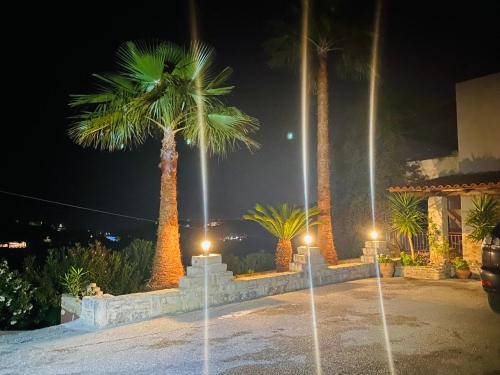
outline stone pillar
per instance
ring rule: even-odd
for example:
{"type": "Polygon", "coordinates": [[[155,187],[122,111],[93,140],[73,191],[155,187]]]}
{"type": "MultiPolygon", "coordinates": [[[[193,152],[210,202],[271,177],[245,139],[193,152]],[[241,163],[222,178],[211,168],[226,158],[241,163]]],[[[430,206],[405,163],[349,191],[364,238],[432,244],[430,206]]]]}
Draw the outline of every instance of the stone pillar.
{"type": "MultiPolygon", "coordinates": [[[[207,273],[208,283],[210,287],[221,286],[228,283],[233,280],[233,271],[227,271],[227,264],[222,263],[222,259],[220,254],[210,254],[208,255],[193,256],[192,259],[191,266],[188,266],[186,276],[182,277],[179,284],[179,289],[183,290],[188,289],[204,288],[205,284],[205,269],[207,273]]],[[[215,289],[211,288],[211,292],[215,289]]]]}
{"type": "Polygon", "coordinates": [[[472,200],[474,196],[466,195],[461,195],[461,205],[462,227],[462,242],[463,258],[468,262],[474,277],[476,277],[479,275],[482,259],[481,246],[481,242],[474,241],[469,239],[468,235],[472,232],[472,228],[466,225],[468,211],[474,207],[472,200]]]}
{"type": "Polygon", "coordinates": [[[365,247],[361,250],[363,250],[363,254],[360,258],[362,263],[374,263],[376,260],[376,255],[384,254],[385,255],[389,255],[389,249],[387,245],[387,241],[383,240],[369,240],[365,242],[365,247]]]}
{"type": "MultiPolygon", "coordinates": [[[[434,196],[428,197],[428,212],[429,234],[436,236],[436,241],[438,242],[438,246],[442,246],[444,241],[448,241],[448,202],[446,197],[434,196]],[[435,225],[434,229],[431,225],[435,225]],[[435,233],[431,232],[435,229],[435,233]]],[[[447,259],[447,257],[436,249],[431,246],[430,250],[430,259],[432,263],[441,263],[447,259]]]]}
{"type": "Polygon", "coordinates": [[[295,272],[308,272],[308,255],[311,263],[312,272],[315,273],[316,271],[328,268],[328,266],[321,252],[319,247],[312,247],[302,246],[297,247],[297,254],[293,254],[293,261],[290,265],[290,271],[295,272]]]}

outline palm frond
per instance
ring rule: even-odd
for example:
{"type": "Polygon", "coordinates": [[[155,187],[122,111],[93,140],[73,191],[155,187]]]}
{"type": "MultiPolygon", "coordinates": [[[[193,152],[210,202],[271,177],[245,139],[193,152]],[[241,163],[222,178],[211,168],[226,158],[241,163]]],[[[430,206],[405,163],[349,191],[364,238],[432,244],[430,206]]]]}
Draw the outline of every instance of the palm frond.
{"type": "Polygon", "coordinates": [[[256,222],[278,239],[287,240],[291,240],[305,228],[308,221],[310,227],[319,224],[314,218],[320,213],[317,207],[310,208],[307,213],[301,208],[284,203],[276,207],[269,205],[265,207],[257,203],[254,210],[249,210],[243,217],[244,219],[256,222]]]}
{"type": "Polygon", "coordinates": [[[391,223],[391,229],[396,232],[403,235],[412,237],[422,232],[425,219],[425,216],[420,208],[421,198],[405,193],[397,193],[390,196],[389,195],[391,223]]]}
{"type": "Polygon", "coordinates": [[[258,120],[245,114],[234,107],[229,107],[217,106],[214,108],[206,108],[207,112],[204,119],[206,126],[200,126],[197,116],[192,116],[187,120],[185,129],[183,132],[185,138],[189,139],[195,144],[199,143],[200,133],[204,127],[207,150],[212,154],[224,155],[242,145],[251,150],[259,149],[260,145],[250,136],[257,131],[259,127],[258,120]]]}

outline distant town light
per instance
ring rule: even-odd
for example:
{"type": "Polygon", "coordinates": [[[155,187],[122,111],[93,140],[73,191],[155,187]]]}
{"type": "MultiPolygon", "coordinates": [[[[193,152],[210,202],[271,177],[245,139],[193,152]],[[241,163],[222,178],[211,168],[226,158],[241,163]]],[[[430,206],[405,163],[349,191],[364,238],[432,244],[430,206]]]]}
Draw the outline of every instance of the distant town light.
{"type": "Polygon", "coordinates": [[[294,138],[294,133],[292,132],[288,132],[287,135],[287,140],[293,140],[294,138]]]}
{"type": "Polygon", "coordinates": [[[24,241],[19,242],[13,241],[14,242],[0,243],[0,247],[5,248],[25,248],[27,247],[27,243],[24,241]]]}

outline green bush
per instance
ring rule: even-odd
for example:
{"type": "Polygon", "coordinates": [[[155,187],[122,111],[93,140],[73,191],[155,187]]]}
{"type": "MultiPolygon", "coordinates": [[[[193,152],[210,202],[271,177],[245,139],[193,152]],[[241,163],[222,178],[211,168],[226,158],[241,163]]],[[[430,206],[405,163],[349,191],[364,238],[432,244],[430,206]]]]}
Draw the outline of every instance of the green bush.
{"type": "Polygon", "coordinates": [[[275,268],[275,258],[273,254],[262,251],[257,253],[251,253],[242,258],[229,254],[225,255],[223,260],[228,266],[228,270],[232,271],[235,275],[259,272],[274,270],[275,268]]]}
{"type": "Polygon", "coordinates": [[[456,257],[453,261],[453,266],[456,268],[454,269],[462,270],[470,268],[467,262],[467,261],[460,257],[456,257]]]}
{"type": "MultiPolygon", "coordinates": [[[[106,293],[117,295],[138,292],[146,290],[146,284],[151,274],[152,261],[154,253],[154,247],[151,242],[142,240],[134,240],[125,248],[120,251],[111,251],[101,244],[97,242],[89,246],[82,246],[78,244],[69,248],[55,249],[49,251],[44,263],[38,265],[33,257],[26,258],[23,267],[23,277],[33,285],[37,287],[33,295],[33,303],[34,307],[29,317],[25,319],[31,328],[58,324],[60,319],[60,295],[66,291],[65,286],[61,281],[71,268],[86,270],[84,282],[94,282],[106,293]]],[[[82,285],[82,289],[86,286],[82,285]]]]}
{"type": "Polygon", "coordinates": [[[72,265],[69,270],[65,274],[63,278],[62,283],[65,289],[65,291],[73,296],[81,299],[85,292],[86,285],[86,280],[84,280],[85,275],[89,272],[84,271],[83,268],[76,268],[72,265]]]}
{"type": "Polygon", "coordinates": [[[409,255],[405,252],[401,252],[400,254],[402,267],[403,266],[423,266],[427,265],[428,261],[428,260],[425,256],[421,254],[417,254],[414,259],[409,255]]]}
{"type": "Polygon", "coordinates": [[[387,255],[381,254],[382,255],[378,255],[377,260],[378,258],[378,263],[385,264],[392,263],[393,261],[391,257],[387,255]]]}
{"type": "Polygon", "coordinates": [[[30,284],[21,278],[20,274],[16,271],[10,271],[6,261],[0,262],[0,330],[6,330],[19,327],[21,322],[29,313],[33,306],[31,302],[33,291],[30,284]]]}
{"type": "Polygon", "coordinates": [[[466,222],[466,224],[472,228],[472,232],[467,236],[474,241],[482,241],[486,237],[491,234],[494,228],[500,220],[500,203],[496,198],[489,195],[483,195],[478,198],[474,197],[472,201],[474,207],[468,211],[466,222]]]}

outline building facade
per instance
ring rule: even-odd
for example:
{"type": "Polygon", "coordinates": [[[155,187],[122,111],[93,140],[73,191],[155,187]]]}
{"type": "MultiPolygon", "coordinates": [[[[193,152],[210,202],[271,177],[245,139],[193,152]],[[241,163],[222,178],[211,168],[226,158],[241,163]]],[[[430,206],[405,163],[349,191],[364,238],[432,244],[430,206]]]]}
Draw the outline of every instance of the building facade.
{"type": "Polygon", "coordinates": [[[481,264],[481,244],[468,239],[472,229],[466,225],[467,214],[473,207],[474,198],[484,194],[492,195],[500,201],[500,72],[456,84],[457,131],[458,139],[458,152],[442,158],[422,160],[411,163],[420,169],[423,180],[415,184],[404,186],[394,186],[389,188],[389,192],[406,192],[426,197],[428,204],[428,219],[434,223],[445,238],[449,238],[450,246],[456,248],[470,264],[473,272],[477,273],[481,264]]]}

